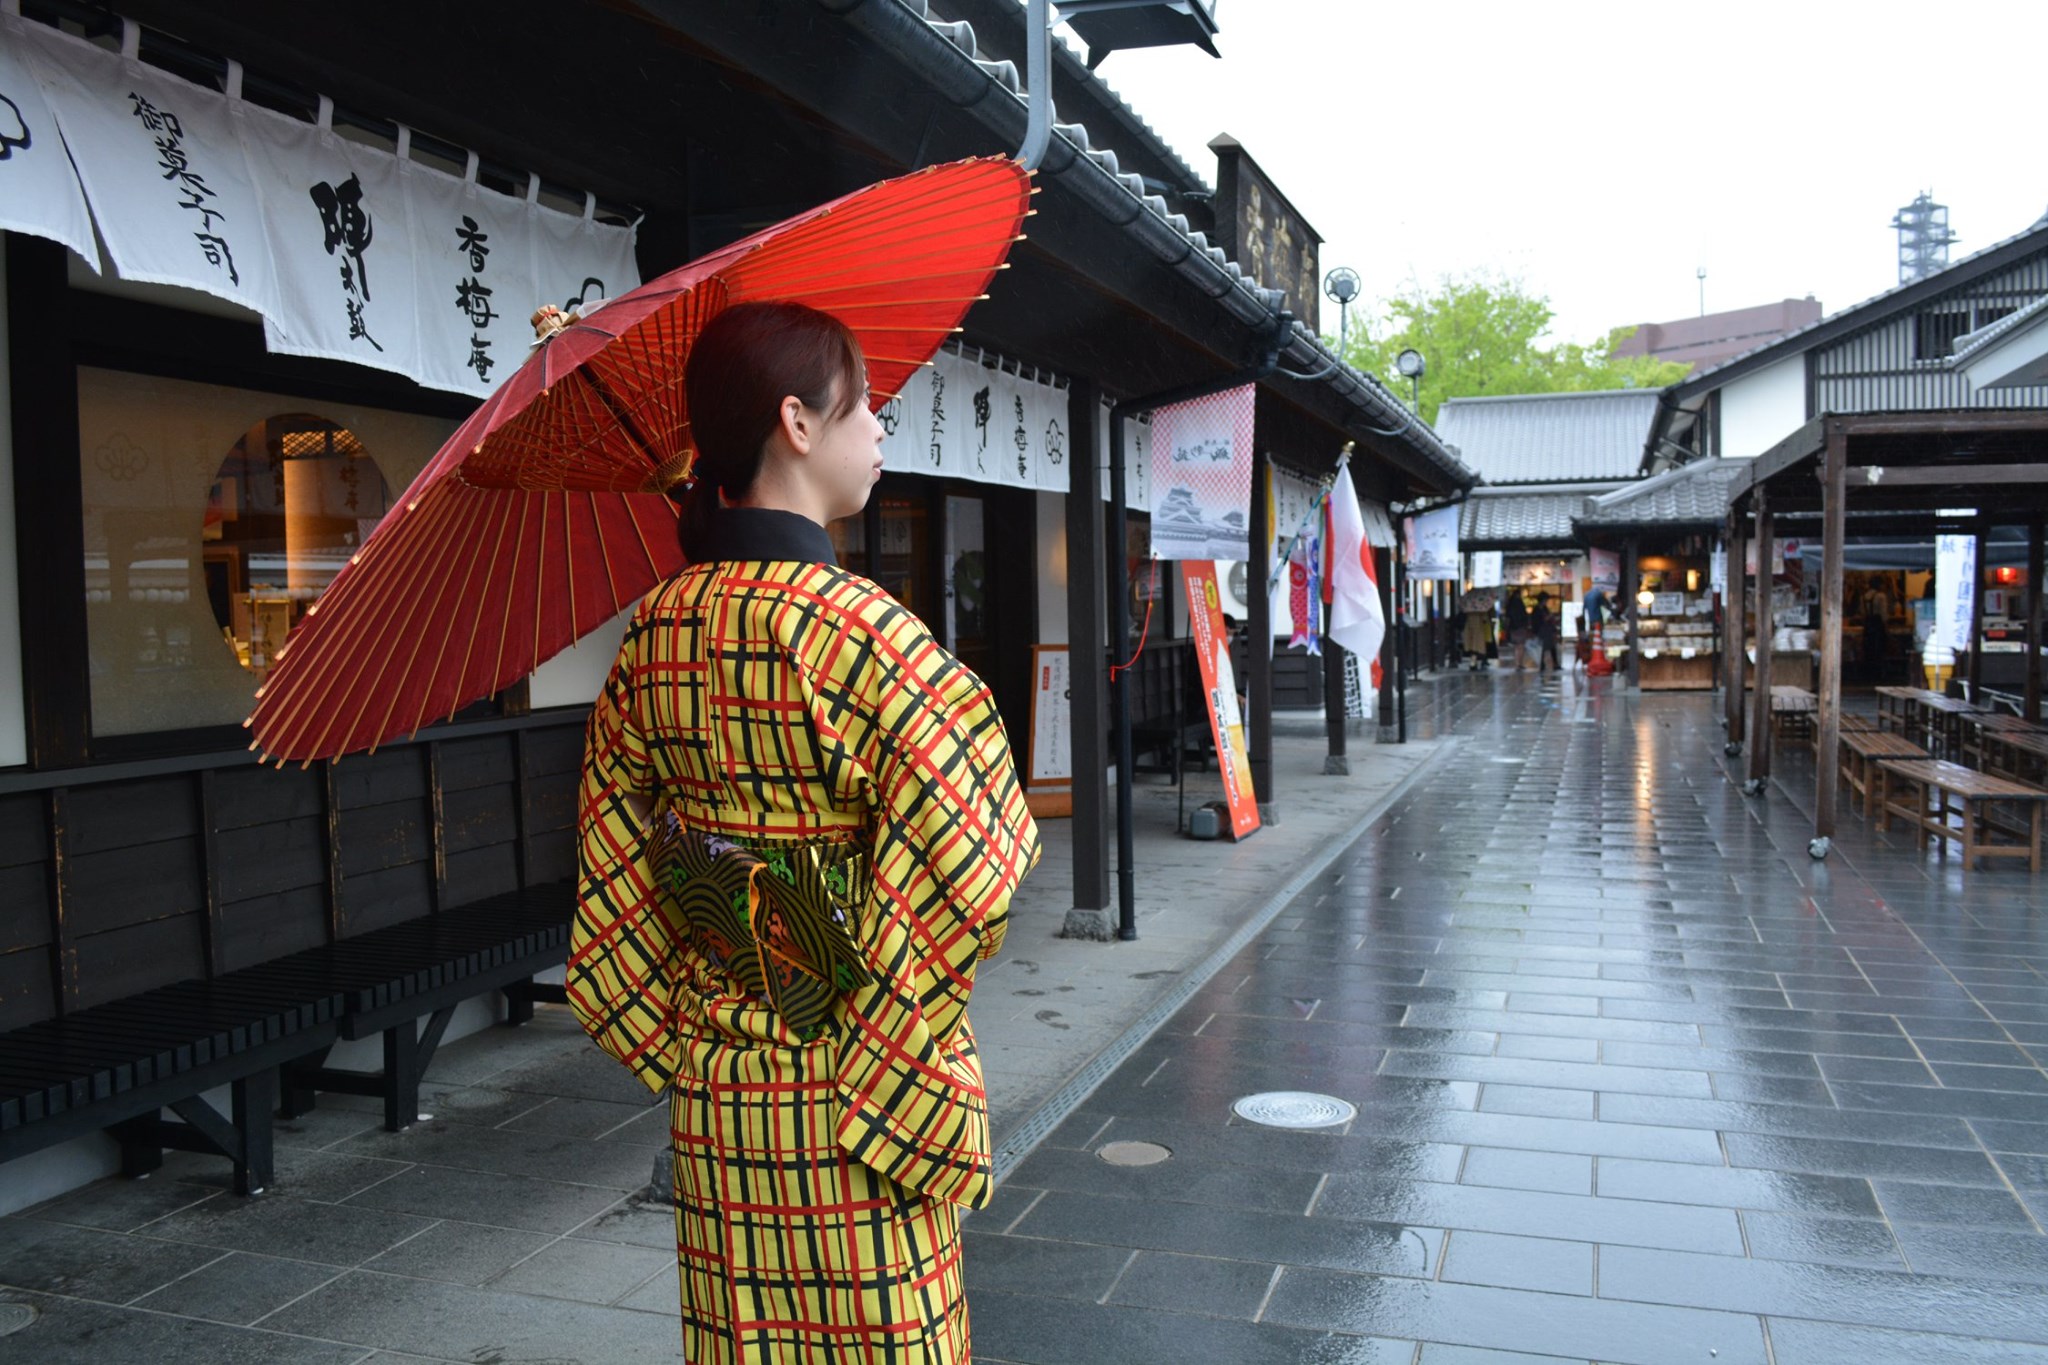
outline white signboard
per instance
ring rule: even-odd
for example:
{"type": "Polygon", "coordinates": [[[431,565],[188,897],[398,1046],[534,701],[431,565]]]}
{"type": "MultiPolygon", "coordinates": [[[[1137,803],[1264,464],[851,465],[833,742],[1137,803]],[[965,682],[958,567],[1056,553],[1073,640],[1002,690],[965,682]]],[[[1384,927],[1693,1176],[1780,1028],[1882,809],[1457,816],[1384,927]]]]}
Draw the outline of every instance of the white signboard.
{"type": "Polygon", "coordinates": [[[1504,582],[1504,554],[1500,551],[1483,551],[1474,553],[1472,557],[1472,587],[1477,588],[1501,587],[1504,582]]]}
{"type": "Polygon", "coordinates": [[[1976,537],[1961,535],[1940,535],[1936,542],[1935,644],[1952,652],[1970,649],[1977,551],[1976,537]]]}
{"type": "Polygon", "coordinates": [[[1034,685],[1031,718],[1030,763],[1027,785],[1033,789],[1072,784],[1071,693],[1069,679],[1069,649],[1063,645],[1043,645],[1034,647],[1034,685]]]}

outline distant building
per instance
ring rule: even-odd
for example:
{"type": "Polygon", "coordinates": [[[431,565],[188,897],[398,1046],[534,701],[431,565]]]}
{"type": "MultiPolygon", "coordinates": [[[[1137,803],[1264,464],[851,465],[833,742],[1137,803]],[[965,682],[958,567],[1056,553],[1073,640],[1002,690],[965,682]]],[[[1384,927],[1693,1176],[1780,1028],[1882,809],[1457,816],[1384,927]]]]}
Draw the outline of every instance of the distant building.
{"type": "Polygon", "coordinates": [[[1648,356],[1659,360],[1690,363],[1698,372],[1818,321],[1823,315],[1822,305],[1811,296],[1801,299],[1787,299],[1774,303],[1661,323],[1646,323],[1612,352],[1614,357],[1648,356]]]}

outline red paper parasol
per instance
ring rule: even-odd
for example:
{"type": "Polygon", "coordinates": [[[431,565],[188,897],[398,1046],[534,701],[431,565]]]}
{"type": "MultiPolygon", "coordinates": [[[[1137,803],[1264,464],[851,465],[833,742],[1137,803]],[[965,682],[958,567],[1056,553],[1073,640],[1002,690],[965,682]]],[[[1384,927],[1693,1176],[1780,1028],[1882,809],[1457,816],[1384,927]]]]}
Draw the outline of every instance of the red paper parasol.
{"type": "Polygon", "coordinates": [[[1028,173],[1008,158],[981,158],[934,167],[868,187],[718,251],[615,299],[547,340],[452,436],[299,624],[256,700],[253,747],[278,760],[333,757],[405,736],[517,681],[682,567],[674,505],[662,492],[686,475],[692,455],[682,381],[685,356],[700,329],[727,304],[753,300],[796,300],[832,313],[857,334],[877,403],[896,393],[978,300],[1020,233],[1029,193],[1028,173]]]}

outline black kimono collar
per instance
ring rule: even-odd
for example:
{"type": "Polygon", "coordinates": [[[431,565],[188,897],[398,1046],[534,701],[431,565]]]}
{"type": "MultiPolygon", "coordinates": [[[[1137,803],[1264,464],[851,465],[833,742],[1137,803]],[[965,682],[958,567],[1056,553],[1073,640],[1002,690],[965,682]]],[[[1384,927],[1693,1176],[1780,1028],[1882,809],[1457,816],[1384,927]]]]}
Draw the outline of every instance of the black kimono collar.
{"type": "Polygon", "coordinates": [[[796,561],[836,565],[835,551],[826,529],[805,516],[784,510],[725,506],[709,519],[710,524],[688,552],[692,563],[732,561],[796,561]]]}

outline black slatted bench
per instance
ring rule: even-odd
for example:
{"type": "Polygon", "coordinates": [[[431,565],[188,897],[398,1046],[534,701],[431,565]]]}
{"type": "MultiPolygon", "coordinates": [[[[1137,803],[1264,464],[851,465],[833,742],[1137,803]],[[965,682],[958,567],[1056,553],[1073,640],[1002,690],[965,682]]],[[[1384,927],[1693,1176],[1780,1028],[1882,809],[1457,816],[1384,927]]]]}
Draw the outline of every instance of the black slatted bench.
{"type": "Polygon", "coordinates": [[[265,1187],[272,1177],[271,1116],[276,1106],[278,1069],[295,1056],[330,1045],[340,1024],[340,997],[285,991],[264,980],[260,966],[206,981],[187,981],[0,1035],[0,1161],[96,1131],[107,1130],[121,1143],[124,1173],[137,1176],[159,1166],[164,1147],[218,1152],[234,1162],[234,1190],[247,1195],[265,1187]],[[230,1114],[222,1115],[203,1096],[223,1084],[231,1087],[230,1114]],[[163,1120],[167,1108],[183,1122],[163,1120]]]}
{"type": "Polygon", "coordinates": [[[418,1120],[418,1085],[459,1003],[493,989],[506,993],[509,1024],[530,1021],[535,1000],[564,1001],[562,986],[534,983],[533,975],[564,962],[574,890],[566,882],[519,891],[292,955],[266,966],[303,983],[309,993],[338,989],[346,1000],[338,1038],[352,1040],[382,1035],[384,1068],[377,1073],[326,1067],[326,1047],[286,1068],[281,1114],[292,1118],[312,1108],[319,1090],[381,1096],[386,1126],[394,1132],[418,1120]]]}
{"type": "Polygon", "coordinates": [[[536,983],[532,977],[564,961],[574,893],[569,883],[554,883],[509,893],[205,980],[185,981],[0,1034],[0,1162],[92,1132],[107,1131],[121,1144],[124,1173],[137,1176],[159,1167],[165,1147],[218,1153],[233,1161],[236,1192],[256,1193],[272,1181],[272,1115],[294,1116],[312,1108],[318,1089],[382,1096],[386,1126],[395,1130],[417,1120],[419,1081],[460,1001],[497,989],[507,995],[509,1023],[530,1021],[535,1000],[562,1001],[562,987],[536,983]],[[385,1066],[378,1072],[343,1071],[324,1064],[336,1042],[382,1035],[385,1066]],[[230,1112],[224,1115],[203,1097],[220,1086],[230,1086],[230,1112]]]}

